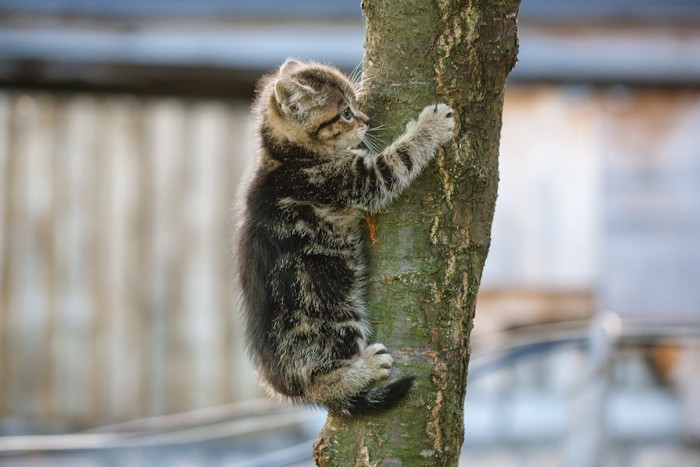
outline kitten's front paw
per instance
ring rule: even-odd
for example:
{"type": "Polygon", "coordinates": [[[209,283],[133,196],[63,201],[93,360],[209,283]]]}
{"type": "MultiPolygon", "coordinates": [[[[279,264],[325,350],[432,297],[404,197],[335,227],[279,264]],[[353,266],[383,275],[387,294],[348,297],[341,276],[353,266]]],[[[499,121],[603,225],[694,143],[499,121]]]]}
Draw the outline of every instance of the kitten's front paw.
{"type": "Polygon", "coordinates": [[[425,107],[421,112],[416,125],[425,125],[441,146],[445,144],[453,138],[455,123],[453,109],[447,105],[442,103],[425,107]]]}

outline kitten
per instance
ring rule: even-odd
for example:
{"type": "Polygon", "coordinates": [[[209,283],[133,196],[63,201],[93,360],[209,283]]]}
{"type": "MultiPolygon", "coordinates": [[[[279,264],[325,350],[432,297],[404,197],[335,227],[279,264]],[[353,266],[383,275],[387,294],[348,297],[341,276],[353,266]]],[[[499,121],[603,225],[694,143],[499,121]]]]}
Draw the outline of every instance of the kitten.
{"type": "Polygon", "coordinates": [[[365,212],[377,212],[405,189],[434,157],[439,147],[452,139],[454,125],[453,110],[445,104],[427,106],[414,121],[407,124],[405,133],[379,155],[355,147],[367,138],[368,117],[359,110],[354,84],[337,69],[325,65],[287,60],[277,71],[260,79],[253,111],[257,121],[257,164],[252,179],[243,187],[239,224],[236,239],[237,273],[246,325],[247,345],[263,383],[270,391],[294,401],[325,406],[333,413],[345,416],[377,412],[394,406],[414,384],[411,376],[377,386],[373,383],[388,378],[393,361],[384,344],[368,342],[371,332],[364,300],[365,272],[362,219],[365,212]]]}

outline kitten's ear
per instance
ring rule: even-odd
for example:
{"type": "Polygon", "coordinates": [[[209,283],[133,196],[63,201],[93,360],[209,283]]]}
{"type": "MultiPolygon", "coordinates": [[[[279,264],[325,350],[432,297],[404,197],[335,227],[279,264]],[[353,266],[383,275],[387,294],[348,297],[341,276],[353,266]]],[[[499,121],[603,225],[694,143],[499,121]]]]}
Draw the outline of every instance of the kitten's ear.
{"type": "Polygon", "coordinates": [[[282,76],[275,82],[275,97],[279,105],[287,112],[294,114],[300,111],[299,101],[306,96],[313,96],[316,92],[310,87],[302,84],[287,76],[282,76]]]}
{"type": "Polygon", "coordinates": [[[288,58],[281,66],[279,70],[280,74],[288,74],[299,67],[301,65],[298,61],[294,60],[296,59],[288,58]]]}

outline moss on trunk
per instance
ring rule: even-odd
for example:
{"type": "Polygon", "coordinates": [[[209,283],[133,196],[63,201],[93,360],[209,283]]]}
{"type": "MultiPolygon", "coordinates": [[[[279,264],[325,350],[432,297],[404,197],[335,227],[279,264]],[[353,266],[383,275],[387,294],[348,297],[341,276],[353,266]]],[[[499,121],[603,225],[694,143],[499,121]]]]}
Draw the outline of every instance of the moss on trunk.
{"type": "Polygon", "coordinates": [[[369,81],[369,93],[364,105],[374,124],[386,125],[384,141],[392,141],[426,104],[445,101],[456,110],[456,138],[405,194],[377,218],[377,240],[371,248],[369,307],[376,340],[389,346],[396,360],[396,374],[418,376],[415,387],[396,409],[380,415],[349,420],[330,417],[317,438],[313,452],[318,466],[409,466],[457,465],[463,437],[463,413],[470,339],[476,295],[488,249],[498,181],[498,154],[505,81],[517,57],[517,22],[518,0],[459,1],[455,0],[363,0],[362,7],[366,15],[365,74],[369,81]]]}

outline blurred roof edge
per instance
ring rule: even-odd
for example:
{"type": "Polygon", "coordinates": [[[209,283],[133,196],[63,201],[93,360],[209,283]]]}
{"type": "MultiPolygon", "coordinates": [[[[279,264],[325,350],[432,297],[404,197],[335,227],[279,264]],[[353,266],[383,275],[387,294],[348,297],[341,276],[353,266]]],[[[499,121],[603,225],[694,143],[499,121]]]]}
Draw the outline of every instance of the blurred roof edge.
{"type": "MultiPolygon", "coordinates": [[[[201,18],[242,17],[279,17],[283,18],[334,17],[359,18],[361,14],[360,0],[307,0],[299,1],[277,0],[67,0],[0,0],[0,16],[12,14],[95,17],[105,17],[125,19],[142,19],[146,17],[197,17],[201,18]]],[[[520,18],[529,21],[585,21],[620,20],[683,21],[700,20],[700,3],[695,0],[588,0],[584,2],[577,0],[522,0],[520,18]]]]}
{"type": "MultiPolygon", "coordinates": [[[[0,0],[0,86],[58,88],[222,96],[250,94],[255,78],[290,56],[330,62],[347,69],[352,69],[362,60],[364,33],[359,0],[293,2],[278,0],[198,0],[0,0]]],[[[700,86],[700,2],[696,0],[592,0],[585,2],[566,0],[522,0],[519,62],[510,77],[511,82],[556,82],[680,86],[700,86]]]]}

